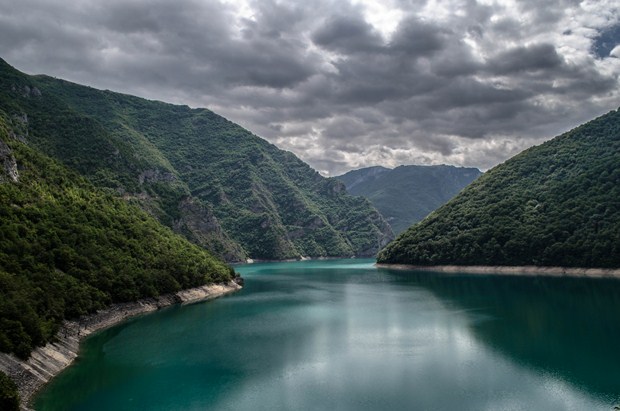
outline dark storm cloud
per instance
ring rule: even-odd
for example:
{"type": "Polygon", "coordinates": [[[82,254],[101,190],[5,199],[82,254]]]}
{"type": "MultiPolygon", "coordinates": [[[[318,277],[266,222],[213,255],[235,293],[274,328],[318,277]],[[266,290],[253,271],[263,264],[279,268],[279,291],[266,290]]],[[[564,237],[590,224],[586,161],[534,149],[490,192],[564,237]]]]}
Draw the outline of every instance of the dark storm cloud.
{"type": "MultiPolygon", "coordinates": [[[[193,84],[207,85],[209,90],[239,85],[277,88],[290,87],[306,79],[311,75],[315,59],[288,38],[276,38],[250,24],[245,25],[241,38],[231,29],[235,16],[218,2],[185,1],[181,4],[167,1],[151,2],[120,2],[85,3],[82,12],[65,14],[43,7],[34,17],[27,13],[12,20],[13,24],[1,28],[10,35],[1,38],[3,49],[17,55],[17,61],[26,54],[13,46],[15,39],[36,48],[36,54],[28,57],[44,67],[63,65],[71,71],[109,71],[106,77],[124,77],[127,82],[135,80],[153,82],[152,86],[163,85],[189,87],[193,84]]],[[[39,9],[39,5],[31,1],[24,8],[39,9]]]]}
{"type": "Polygon", "coordinates": [[[413,57],[418,57],[430,55],[444,48],[444,36],[447,32],[447,30],[414,17],[409,17],[401,22],[391,41],[390,49],[397,53],[401,52],[413,57]]]}
{"type": "Polygon", "coordinates": [[[472,0],[394,0],[376,1],[322,0],[294,1],[272,0],[185,0],[174,2],[166,0],[78,0],[68,3],[40,0],[0,1],[0,56],[28,73],[45,73],[90,85],[193,106],[207,106],[295,153],[323,172],[334,174],[356,167],[375,164],[393,166],[402,163],[448,163],[487,168],[529,146],[619,105],[619,58],[610,55],[617,45],[618,7],[611,1],[529,0],[511,4],[479,2],[472,0]]]}
{"type": "Polygon", "coordinates": [[[345,53],[370,52],[376,52],[380,51],[383,45],[383,41],[381,37],[372,26],[361,18],[361,16],[356,17],[350,16],[337,16],[330,19],[312,34],[312,41],[317,45],[328,49],[345,53]]]}
{"type": "Polygon", "coordinates": [[[487,66],[493,74],[504,75],[525,71],[553,70],[561,66],[564,63],[553,45],[544,43],[528,46],[520,46],[501,52],[490,61],[487,66]]]}

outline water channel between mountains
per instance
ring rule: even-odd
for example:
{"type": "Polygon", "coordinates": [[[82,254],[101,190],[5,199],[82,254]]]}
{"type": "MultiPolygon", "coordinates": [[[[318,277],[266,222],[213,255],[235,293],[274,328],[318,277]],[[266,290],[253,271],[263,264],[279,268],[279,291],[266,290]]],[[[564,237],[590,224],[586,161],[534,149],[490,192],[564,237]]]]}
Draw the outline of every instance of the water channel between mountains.
{"type": "Polygon", "coordinates": [[[417,272],[374,267],[374,260],[330,260],[252,264],[235,267],[246,279],[244,290],[214,301],[165,309],[92,335],[83,344],[78,360],[48,385],[35,400],[36,410],[453,410],[611,410],[620,400],[620,351],[616,350],[620,335],[620,280],[601,278],[538,277],[417,272]]]}

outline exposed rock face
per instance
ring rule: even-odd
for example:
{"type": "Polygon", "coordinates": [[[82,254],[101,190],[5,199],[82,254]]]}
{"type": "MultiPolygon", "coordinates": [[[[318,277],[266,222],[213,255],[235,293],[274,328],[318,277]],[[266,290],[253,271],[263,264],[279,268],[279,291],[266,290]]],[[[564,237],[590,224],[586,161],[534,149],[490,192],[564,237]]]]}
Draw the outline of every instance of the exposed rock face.
{"type": "Polygon", "coordinates": [[[149,169],[151,170],[146,170],[141,173],[138,178],[140,184],[162,182],[172,182],[176,180],[176,176],[172,173],[165,171],[157,169],[149,169]]]}
{"type": "Polygon", "coordinates": [[[65,321],[62,327],[56,336],[56,342],[48,344],[33,351],[30,358],[24,361],[11,354],[0,353],[0,370],[12,378],[18,387],[23,407],[27,405],[34,393],[52,378],[72,363],[78,354],[80,341],[95,331],[112,326],[130,317],[154,311],[164,307],[179,303],[188,303],[215,298],[236,291],[241,288],[239,279],[224,285],[220,284],[208,285],[154,298],[146,299],[131,303],[117,304],[109,308],[82,318],[78,321],[65,321]]]}
{"type": "Polygon", "coordinates": [[[10,148],[0,139],[0,168],[2,172],[0,174],[0,182],[6,181],[17,182],[19,178],[17,163],[14,157],[10,148]]]}
{"type": "Polygon", "coordinates": [[[327,180],[327,184],[325,186],[324,193],[329,196],[332,197],[336,197],[341,194],[346,193],[346,186],[340,181],[332,178],[327,180]]]}
{"type": "MultiPolygon", "coordinates": [[[[180,199],[191,196],[212,208],[224,230],[237,245],[228,250],[234,254],[242,247],[245,253],[257,259],[286,259],[304,257],[350,256],[369,249],[371,242],[375,250],[380,236],[392,234],[371,223],[373,207],[346,194],[345,186],[336,180],[326,179],[291,153],[282,150],[226,119],[206,109],[193,109],[90,88],[45,76],[29,77],[0,60],[0,73],[13,88],[7,94],[4,86],[0,105],[6,113],[31,116],[29,144],[73,168],[102,189],[118,189],[120,194],[136,197],[138,204],[167,226],[178,225],[178,232],[201,233],[188,238],[201,245],[202,226],[212,224],[213,219],[183,214],[178,207],[180,199]],[[322,220],[310,227],[305,226],[315,215],[322,220]],[[40,91],[33,88],[35,84],[48,98],[40,98],[33,104],[40,91]],[[143,193],[149,196],[145,201],[137,197],[143,193]],[[79,121],[80,128],[73,127],[74,121],[79,121]],[[293,231],[294,240],[286,235],[293,231]]],[[[11,125],[16,134],[27,136],[21,123],[12,118],[11,125]]],[[[213,252],[231,261],[239,261],[222,251],[213,252]]]]}
{"type": "Polygon", "coordinates": [[[27,85],[24,85],[21,90],[22,94],[23,97],[28,98],[35,97],[33,98],[40,97],[41,97],[42,94],[40,90],[36,87],[31,87],[27,85]]]}
{"type": "Polygon", "coordinates": [[[376,211],[369,216],[373,223],[378,229],[376,239],[376,243],[370,245],[365,249],[360,251],[358,255],[364,257],[374,257],[380,249],[386,246],[389,242],[393,240],[394,238],[392,231],[387,221],[376,211]]]}
{"type": "Polygon", "coordinates": [[[28,116],[25,112],[21,114],[16,114],[11,117],[10,122],[11,126],[8,131],[10,137],[15,139],[23,143],[27,143],[27,139],[29,134],[29,121],[28,116]]]}
{"type": "Polygon", "coordinates": [[[229,237],[222,227],[210,208],[200,201],[192,197],[187,197],[179,203],[180,219],[176,221],[173,226],[174,231],[182,234],[195,243],[202,246],[223,259],[228,262],[242,262],[246,261],[247,257],[246,253],[240,245],[229,237]]]}

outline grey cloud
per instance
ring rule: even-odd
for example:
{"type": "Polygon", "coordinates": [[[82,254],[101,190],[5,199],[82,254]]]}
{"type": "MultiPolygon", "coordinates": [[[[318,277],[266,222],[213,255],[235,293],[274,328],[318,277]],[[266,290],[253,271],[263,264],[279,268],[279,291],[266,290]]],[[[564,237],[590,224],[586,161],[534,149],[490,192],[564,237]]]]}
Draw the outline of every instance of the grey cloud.
{"type": "Polygon", "coordinates": [[[332,118],[325,123],[325,127],[322,131],[323,137],[327,138],[332,146],[340,148],[347,147],[349,152],[355,152],[352,147],[357,146],[362,148],[366,145],[372,143],[372,140],[376,138],[377,133],[387,134],[389,130],[386,130],[385,123],[375,119],[368,121],[364,121],[364,114],[359,114],[357,110],[346,116],[339,116],[332,118]]]}
{"type": "Polygon", "coordinates": [[[532,93],[519,89],[508,89],[496,87],[491,84],[486,84],[474,79],[469,79],[457,78],[437,90],[427,98],[429,106],[436,110],[443,110],[476,105],[482,105],[488,107],[493,107],[501,103],[506,103],[524,100],[531,97],[532,93]]]}
{"type": "Polygon", "coordinates": [[[503,41],[511,39],[520,39],[525,31],[522,23],[513,17],[502,17],[487,25],[483,34],[488,39],[496,41],[503,41]]]}
{"type": "Polygon", "coordinates": [[[567,9],[579,7],[583,0],[526,0],[518,3],[519,8],[521,13],[531,18],[534,25],[540,29],[540,31],[547,30],[546,25],[555,23],[561,18],[567,9]]]}
{"type": "Polygon", "coordinates": [[[454,44],[446,48],[445,52],[430,61],[431,71],[435,74],[442,77],[451,78],[465,76],[474,74],[482,68],[482,64],[476,61],[473,57],[470,50],[466,47],[458,40],[453,40],[454,44]]]}
{"type": "Polygon", "coordinates": [[[370,56],[353,56],[334,63],[339,73],[331,78],[334,84],[334,100],[342,104],[353,105],[362,105],[375,104],[388,100],[401,100],[416,95],[425,94],[438,87],[440,80],[432,73],[428,72],[420,62],[392,54],[380,53],[370,56]]]}
{"type": "Polygon", "coordinates": [[[352,167],[377,164],[396,165],[400,162],[449,163],[486,168],[525,148],[619,105],[618,67],[605,53],[617,39],[613,13],[607,9],[603,26],[594,19],[586,26],[569,26],[577,20],[565,20],[570,13],[580,18],[585,12],[575,1],[548,1],[528,0],[518,3],[516,12],[498,3],[483,5],[473,0],[439,0],[445,14],[438,20],[425,0],[393,0],[380,3],[398,8],[403,18],[391,33],[382,32],[367,19],[363,3],[346,0],[248,0],[252,15],[239,17],[234,5],[213,0],[112,0],[104,2],[81,0],[78,5],[41,0],[0,0],[0,56],[28,73],[45,73],[93,86],[194,106],[207,106],[289,150],[325,173],[343,172],[352,167]],[[592,42],[590,56],[568,42],[562,47],[557,42],[568,29],[572,38],[592,42]],[[599,33],[595,38],[583,39],[586,30],[599,33]]]}
{"type": "Polygon", "coordinates": [[[292,50],[284,44],[280,47],[275,48],[270,44],[260,41],[252,43],[249,47],[242,46],[237,49],[241,53],[237,54],[223,52],[222,56],[227,58],[222,65],[216,64],[216,69],[222,69],[219,73],[226,81],[230,85],[240,84],[276,88],[291,87],[309,78],[313,72],[313,66],[310,61],[306,61],[303,57],[292,54],[292,50]]]}
{"type": "Polygon", "coordinates": [[[383,41],[381,37],[372,26],[360,17],[346,16],[338,16],[330,19],[312,34],[312,41],[317,45],[332,50],[348,53],[380,51],[383,45],[383,41]]]}
{"type": "MultiPolygon", "coordinates": [[[[20,36],[40,45],[46,36],[55,42],[53,46],[48,48],[50,54],[61,54],[69,51],[77,56],[72,62],[74,67],[85,66],[96,71],[101,63],[90,61],[79,61],[77,57],[99,53],[98,57],[121,75],[134,76],[141,72],[141,81],[154,79],[157,86],[162,77],[169,79],[170,86],[188,81],[197,85],[198,77],[186,77],[194,72],[209,76],[212,84],[220,84],[225,87],[232,84],[280,88],[289,87],[308,78],[313,73],[313,61],[306,52],[286,39],[271,40],[262,32],[247,36],[253,30],[249,23],[245,29],[246,39],[237,39],[231,29],[233,16],[216,3],[185,1],[181,5],[164,1],[154,3],[126,2],[109,3],[105,8],[93,3],[89,15],[68,25],[54,21],[55,17],[42,12],[37,21],[21,30],[20,36]],[[159,61],[176,60],[176,68],[169,72],[167,65],[149,64],[149,60],[159,61]],[[97,42],[80,41],[73,45],[62,38],[82,39],[92,33],[97,42]],[[113,50],[117,55],[106,55],[107,48],[113,50]],[[45,24],[50,18],[53,24],[45,24]]],[[[46,59],[52,62],[61,60],[49,54],[46,59]]]]}
{"type": "Polygon", "coordinates": [[[397,0],[397,2],[400,6],[402,9],[409,10],[418,10],[423,8],[428,2],[428,0],[397,0]]]}
{"type": "Polygon", "coordinates": [[[515,47],[515,48],[501,52],[494,57],[487,65],[488,69],[494,74],[505,75],[517,72],[526,71],[552,70],[563,64],[563,60],[558,54],[554,46],[546,43],[527,46],[515,47]]]}
{"type": "Polygon", "coordinates": [[[573,66],[568,68],[564,76],[564,84],[553,88],[553,90],[556,94],[567,95],[573,95],[575,98],[588,99],[595,95],[608,95],[618,89],[618,78],[603,75],[591,67],[577,67],[573,66]]]}
{"type": "Polygon", "coordinates": [[[447,33],[448,29],[439,27],[414,17],[409,17],[400,22],[397,30],[392,39],[390,45],[391,49],[397,52],[401,52],[414,57],[426,56],[438,51],[444,47],[444,38],[447,33]]]}
{"type": "Polygon", "coordinates": [[[225,22],[229,20],[226,16],[226,10],[211,3],[201,3],[194,1],[184,1],[181,8],[177,3],[163,0],[145,1],[122,1],[115,0],[104,3],[91,5],[94,14],[93,19],[108,30],[119,33],[149,33],[156,34],[165,33],[172,37],[182,37],[187,33],[196,34],[196,28],[201,20],[208,19],[208,24],[203,26],[203,33],[224,32],[226,27],[225,22]]]}

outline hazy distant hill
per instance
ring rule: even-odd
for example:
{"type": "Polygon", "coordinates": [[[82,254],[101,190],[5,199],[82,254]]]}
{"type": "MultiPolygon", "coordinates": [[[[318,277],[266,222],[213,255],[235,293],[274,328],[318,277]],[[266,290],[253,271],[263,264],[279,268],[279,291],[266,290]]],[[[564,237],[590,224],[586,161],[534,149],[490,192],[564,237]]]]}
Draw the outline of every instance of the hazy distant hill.
{"type": "Polygon", "coordinates": [[[387,220],[391,226],[395,234],[399,234],[413,224],[421,220],[440,206],[444,204],[470,183],[480,176],[481,172],[475,168],[466,168],[443,165],[435,166],[423,166],[409,165],[390,169],[382,167],[372,167],[351,171],[337,178],[345,184],[349,193],[362,196],[368,198],[387,220]]]}
{"type": "Polygon", "coordinates": [[[455,264],[464,265],[522,265],[600,267],[620,267],[620,112],[613,111],[539,146],[530,148],[484,174],[456,197],[420,223],[407,230],[380,252],[379,261],[383,263],[401,263],[421,265],[455,264]]]}
{"type": "Polygon", "coordinates": [[[324,178],[291,153],[282,150],[207,109],[194,109],[91,88],[45,76],[27,76],[0,60],[0,107],[13,119],[20,138],[82,174],[95,184],[141,207],[185,237],[230,261],[240,261],[248,257],[262,259],[297,258],[301,256],[338,256],[373,255],[393,237],[389,226],[367,200],[349,196],[340,181],[324,178]]]}

